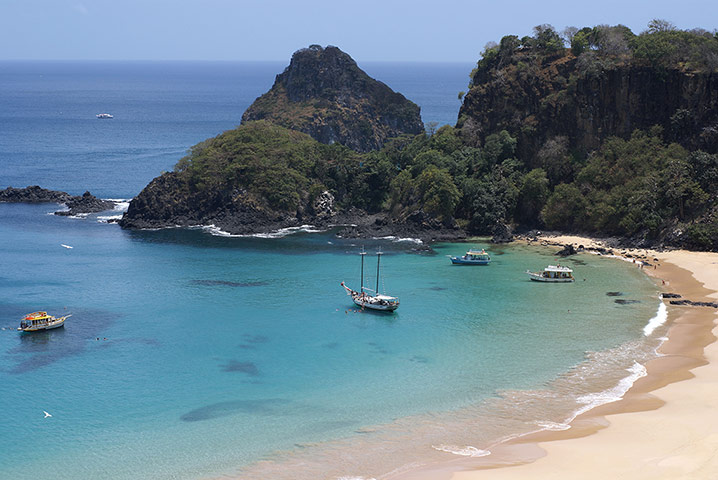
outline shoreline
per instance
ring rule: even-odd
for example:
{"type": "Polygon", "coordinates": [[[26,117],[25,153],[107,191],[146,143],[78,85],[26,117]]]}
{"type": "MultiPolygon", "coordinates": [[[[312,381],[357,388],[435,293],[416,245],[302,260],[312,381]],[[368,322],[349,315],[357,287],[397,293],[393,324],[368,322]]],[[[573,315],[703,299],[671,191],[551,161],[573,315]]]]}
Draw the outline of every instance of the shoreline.
{"type": "MultiPolygon", "coordinates": [[[[570,424],[571,428],[559,431],[546,430],[512,439],[495,446],[489,455],[477,458],[461,458],[423,467],[392,478],[399,480],[462,480],[546,478],[564,479],[583,478],[629,478],[633,479],[678,478],[713,478],[718,465],[718,433],[718,409],[718,352],[716,318],[718,312],[712,308],[667,305],[669,330],[666,339],[658,350],[660,356],[645,363],[646,375],[636,380],[620,400],[598,406],[577,416],[570,424]]],[[[656,267],[643,269],[663,292],[675,292],[693,300],[715,300],[718,296],[718,269],[710,266],[718,261],[718,253],[678,251],[657,252],[648,249],[612,248],[628,255],[624,259],[642,257],[659,259],[656,267]]],[[[521,241],[530,244],[538,243],[548,246],[582,245],[587,249],[612,250],[599,240],[574,236],[543,236],[537,242],[521,241]]]]}

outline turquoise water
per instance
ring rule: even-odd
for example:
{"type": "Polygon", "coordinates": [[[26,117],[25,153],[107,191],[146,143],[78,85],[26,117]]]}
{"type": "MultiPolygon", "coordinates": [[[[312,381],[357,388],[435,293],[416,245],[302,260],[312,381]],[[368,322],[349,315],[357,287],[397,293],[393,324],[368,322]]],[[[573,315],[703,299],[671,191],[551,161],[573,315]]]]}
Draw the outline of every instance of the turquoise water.
{"type": "Polygon", "coordinates": [[[452,267],[444,254],[462,252],[464,245],[439,245],[436,255],[414,254],[411,242],[363,241],[368,250],[384,249],[384,282],[389,292],[402,298],[401,308],[393,315],[356,312],[338,283],[357,284],[359,271],[358,244],[336,238],[330,233],[298,234],[276,239],[216,237],[200,230],[129,232],[93,219],[69,219],[46,215],[53,206],[0,205],[0,234],[6,244],[0,296],[2,370],[0,392],[3,410],[12,414],[0,418],[0,465],[8,478],[100,478],[112,471],[112,478],[194,478],[231,472],[279,450],[293,450],[297,445],[351,437],[358,430],[408,416],[459,410],[495,397],[498,391],[535,389],[546,385],[585,359],[586,351],[600,351],[637,339],[658,305],[653,285],[632,265],[585,256],[567,262],[575,267],[579,282],[567,285],[535,284],[522,273],[527,267],[537,269],[555,258],[529,247],[488,248],[494,259],[489,267],[452,267]],[[21,314],[39,309],[73,314],[63,329],[30,336],[12,330],[21,314]],[[621,291],[636,304],[618,305],[608,291],[621,291]],[[49,446],[40,458],[26,454],[36,446],[49,446]],[[54,416],[45,420],[43,409],[54,416]]]}
{"type": "MultiPolygon", "coordinates": [[[[0,409],[0,477],[16,479],[193,479],[232,474],[248,478],[330,479],[345,476],[377,477],[402,466],[488,450],[500,439],[540,428],[559,428],[578,411],[619,396],[642,362],[653,356],[665,326],[644,337],[643,329],[659,307],[654,285],[631,264],[585,255],[566,260],[580,280],[570,285],[532,284],[522,272],[557,262],[550,248],[488,246],[494,261],[488,267],[453,267],[445,256],[463,253],[467,245],[434,245],[434,255],[416,251],[413,241],[372,240],[359,242],[337,238],[333,232],[299,233],[281,238],[227,238],[200,230],[126,231],[104,221],[121,211],[74,219],[50,215],[57,205],[0,205],[0,409]],[[385,290],[401,298],[401,308],[391,316],[355,310],[339,283],[358,284],[360,247],[372,252],[382,248],[385,290]],[[25,336],[15,330],[23,314],[40,309],[72,315],[64,328],[25,336]]],[[[36,184],[80,194],[87,189],[102,197],[131,199],[153,177],[170,168],[190,145],[237,125],[245,108],[270,86],[281,64],[2,62],[0,78],[0,188],[36,184]],[[95,113],[113,112],[113,121],[97,121],[95,113]]],[[[456,92],[465,88],[469,65],[372,64],[365,69],[421,105],[424,120],[452,124],[458,111],[456,92]]],[[[368,283],[374,285],[372,256],[367,261],[368,283]]]]}

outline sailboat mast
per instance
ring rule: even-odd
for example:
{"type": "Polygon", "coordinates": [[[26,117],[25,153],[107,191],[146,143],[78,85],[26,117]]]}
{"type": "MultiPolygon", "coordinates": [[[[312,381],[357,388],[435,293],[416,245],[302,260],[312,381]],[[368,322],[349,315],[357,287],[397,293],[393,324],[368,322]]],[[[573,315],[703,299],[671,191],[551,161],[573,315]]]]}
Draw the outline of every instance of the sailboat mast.
{"type": "Polygon", "coordinates": [[[364,257],[366,253],[362,247],[362,252],[360,252],[361,260],[361,273],[360,288],[360,292],[363,292],[364,287],[363,286],[363,279],[364,261],[364,257]]]}
{"type": "Polygon", "coordinates": [[[379,295],[379,289],[378,291],[379,285],[380,265],[380,258],[383,252],[377,252],[377,265],[376,284],[375,295],[379,295]]]}

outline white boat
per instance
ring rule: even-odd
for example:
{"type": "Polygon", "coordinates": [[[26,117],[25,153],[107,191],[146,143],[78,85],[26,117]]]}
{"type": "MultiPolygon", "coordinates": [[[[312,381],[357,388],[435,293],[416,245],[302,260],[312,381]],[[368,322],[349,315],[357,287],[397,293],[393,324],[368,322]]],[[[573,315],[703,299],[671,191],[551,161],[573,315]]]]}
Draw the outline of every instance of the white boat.
{"type": "Polygon", "coordinates": [[[489,254],[483,249],[480,250],[476,249],[469,249],[466,254],[460,257],[456,256],[450,257],[452,264],[459,265],[488,265],[491,260],[489,254]]]}
{"type": "Polygon", "coordinates": [[[101,113],[96,115],[96,117],[99,119],[110,119],[114,118],[113,115],[112,115],[108,113],[101,113]]]}
{"type": "Polygon", "coordinates": [[[43,311],[38,311],[26,315],[22,318],[20,326],[18,330],[25,332],[30,332],[53,329],[63,326],[66,319],[72,315],[67,315],[60,317],[55,317],[43,311]]]}
{"type": "Polygon", "coordinates": [[[543,272],[532,272],[528,270],[526,272],[532,281],[555,283],[563,283],[574,282],[574,278],[572,274],[573,270],[568,267],[557,265],[548,265],[543,272]]]}
{"type": "Polygon", "coordinates": [[[399,298],[379,293],[380,259],[382,252],[377,252],[377,275],[376,290],[373,291],[363,285],[364,277],[364,257],[367,253],[362,250],[360,253],[361,259],[361,270],[360,291],[356,291],[346,286],[344,282],[341,282],[341,286],[346,290],[347,294],[351,297],[354,304],[363,308],[380,311],[392,312],[399,307],[399,298]]]}

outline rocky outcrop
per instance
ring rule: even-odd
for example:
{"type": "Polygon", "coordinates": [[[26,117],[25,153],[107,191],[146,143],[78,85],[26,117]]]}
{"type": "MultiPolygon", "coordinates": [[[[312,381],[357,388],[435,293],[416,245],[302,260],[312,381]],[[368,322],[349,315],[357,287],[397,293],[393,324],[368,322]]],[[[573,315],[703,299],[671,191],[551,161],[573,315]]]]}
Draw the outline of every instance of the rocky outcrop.
{"type": "Polygon", "coordinates": [[[559,136],[568,138],[568,151],[583,155],[599,147],[602,141],[609,136],[629,137],[634,130],[660,125],[667,141],[680,143],[689,149],[701,149],[710,153],[718,152],[718,73],[684,71],[677,68],[661,69],[628,61],[606,62],[589,56],[578,59],[569,50],[554,57],[538,56],[532,51],[516,52],[508,63],[476,71],[472,87],[465,97],[459,115],[459,124],[465,139],[481,145],[488,135],[506,130],[518,139],[517,154],[521,159],[534,160],[533,166],[540,166],[534,159],[546,141],[559,136]]]}
{"type": "Polygon", "coordinates": [[[115,206],[115,202],[97,198],[88,191],[87,191],[81,196],[74,196],[64,202],[68,209],[69,210],[56,211],[54,215],[73,216],[80,214],[96,213],[113,209],[115,206]]]}
{"type": "Polygon", "coordinates": [[[4,190],[0,190],[0,202],[15,203],[65,203],[74,197],[65,192],[45,189],[36,185],[23,188],[18,188],[8,187],[4,190]]]}
{"type": "Polygon", "coordinates": [[[360,69],[352,58],[337,47],[312,45],[293,54],[290,64],[276,79],[272,88],[253,103],[242,117],[242,123],[264,119],[285,127],[307,133],[319,142],[326,144],[339,143],[360,152],[364,152],[379,149],[387,139],[404,134],[417,134],[424,131],[418,106],[383,83],[373,79],[360,69]]]}
{"type": "Polygon", "coordinates": [[[54,211],[55,215],[70,216],[81,214],[95,213],[113,209],[116,205],[114,201],[103,200],[96,197],[87,191],[81,196],[73,196],[65,192],[45,189],[38,186],[29,186],[25,188],[17,188],[9,187],[4,190],[0,191],[0,202],[17,203],[56,203],[65,204],[69,210],[54,211]]]}

